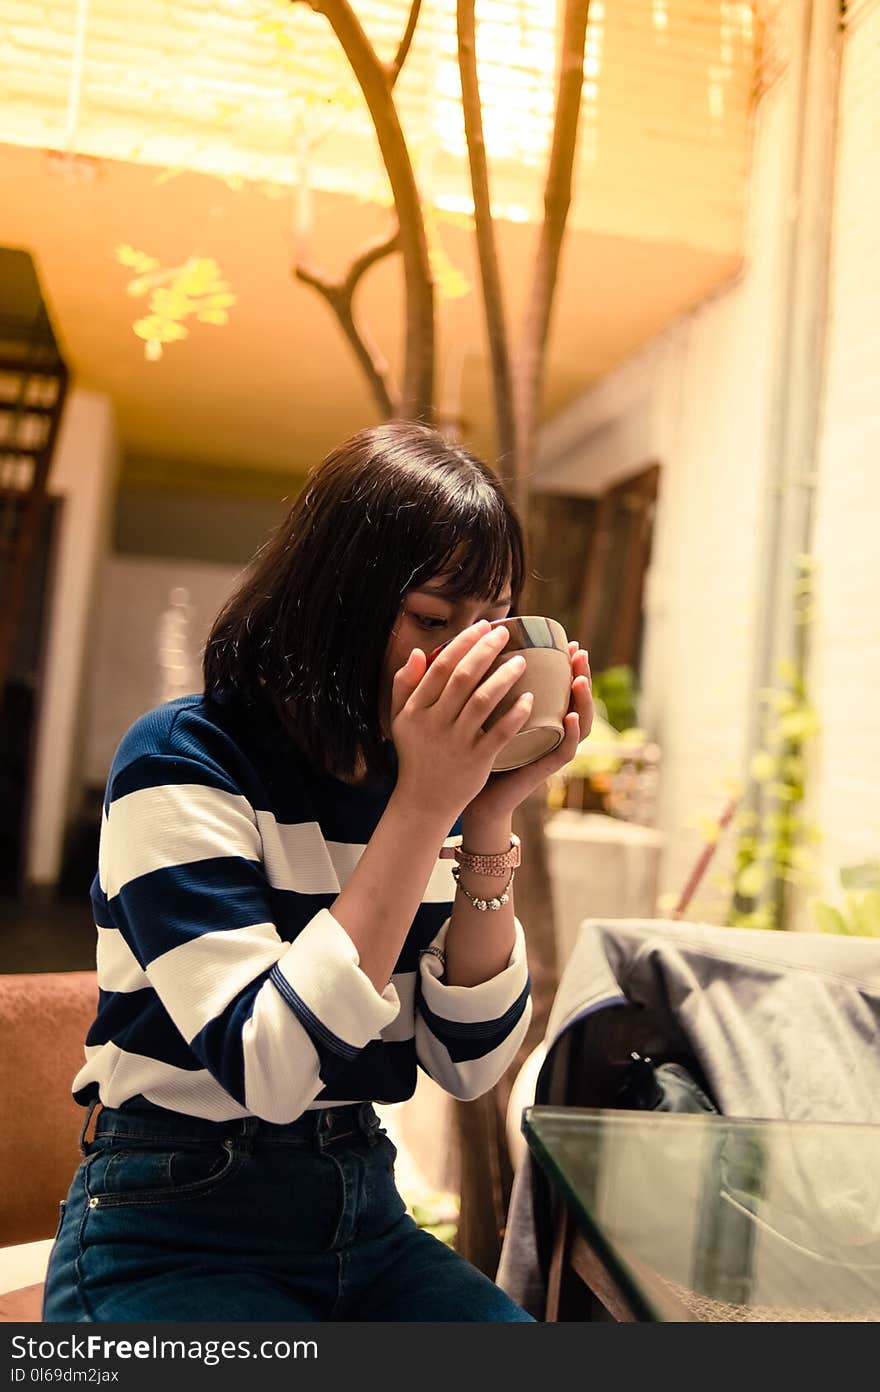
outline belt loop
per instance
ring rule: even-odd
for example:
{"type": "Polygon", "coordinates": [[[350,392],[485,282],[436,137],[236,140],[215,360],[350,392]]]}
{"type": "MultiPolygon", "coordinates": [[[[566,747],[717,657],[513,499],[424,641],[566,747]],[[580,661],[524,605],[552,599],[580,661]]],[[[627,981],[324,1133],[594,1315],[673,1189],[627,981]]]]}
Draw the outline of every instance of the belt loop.
{"type": "Polygon", "coordinates": [[[381,1127],[381,1121],[370,1102],[363,1102],[360,1107],[358,1114],[358,1127],[372,1146],[378,1140],[377,1134],[381,1127]]]}
{"type": "Polygon", "coordinates": [[[240,1138],[243,1150],[247,1153],[251,1154],[260,1126],[260,1117],[250,1115],[240,1119],[239,1124],[239,1129],[233,1133],[234,1139],[240,1138]]]}
{"type": "Polygon", "coordinates": [[[319,1151],[323,1150],[330,1140],[334,1114],[332,1108],[325,1108],[320,1110],[316,1122],[314,1132],[316,1147],[319,1151]]]}
{"type": "Polygon", "coordinates": [[[99,1105],[103,1108],[103,1103],[100,1102],[100,1098],[95,1098],[89,1103],[79,1138],[79,1147],[81,1155],[86,1156],[86,1133],[93,1114],[95,1110],[99,1105]]]}

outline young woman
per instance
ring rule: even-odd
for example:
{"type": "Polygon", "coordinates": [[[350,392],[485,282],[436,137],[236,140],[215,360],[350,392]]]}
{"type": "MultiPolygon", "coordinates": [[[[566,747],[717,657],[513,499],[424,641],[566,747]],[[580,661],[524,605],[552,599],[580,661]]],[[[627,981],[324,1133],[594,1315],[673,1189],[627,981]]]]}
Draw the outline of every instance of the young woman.
{"type": "Polygon", "coordinates": [[[205,648],[205,691],[146,712],[124,735],[110,767],[93,901],[98,933],[99,1006],[72,1091],[87,1112],[80,1140],[82,1158],[65,1200],[47,1275],[45,1320],[528,1320],[486,1276],[413,1224],[394,1185],[394,1150],[370,1104],[411,1097],[419,1065],[456,1097],[474,1098],[493,1086],[513,1059],[531,1015],[523,929],[513,912],[511,813],[529,792],[570,759],[592,722],[588,657],[572,642],[572,698],[563,744],[539,763],[489,776],[496,753],[523,724],[529,703],[521,701],[486,733],[480,727],[521,669],[514,658],[480,682],[508,635],[487,622],[516,611],[525,565],[521,528],[497,479],[487,467],[422,425],[395,421],[352,437],[311,473],[284,523],[262,548],[217,620],[205,648]],[[430,667],[425,653],[448,640],[430,667]],[[449,858],[460,845],[457,882],[449,858]]]}

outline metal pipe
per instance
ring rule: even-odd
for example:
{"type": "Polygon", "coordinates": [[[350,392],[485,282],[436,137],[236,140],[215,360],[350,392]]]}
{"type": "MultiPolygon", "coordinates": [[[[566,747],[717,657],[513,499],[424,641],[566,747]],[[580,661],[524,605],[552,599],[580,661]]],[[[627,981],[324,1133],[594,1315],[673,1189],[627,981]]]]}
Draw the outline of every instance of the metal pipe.
{"type": "MultiPolygon", "coordinates": [[[[756,701],[759,690],[773,683],[780,660],[799,658],[804,635],[795,617],[798,600],[795,590],[797,556],[810,552],[812,544],[827,338],[829,280],[842,28],[841,0],[803,0],[791,66],[796,84],[794,153],[788,197],[789,226],[785,251],[785,281],[769,430],[768,483],[758,594],[766,597],[763,622],[757,636],[753,689],[756,699],[749,736],[749,758],[763,746],[766,715],[756,701]]],[[[746,800],[755,812],[766,810],[767,796],[760,787],[752,787],[746,800]]]]}

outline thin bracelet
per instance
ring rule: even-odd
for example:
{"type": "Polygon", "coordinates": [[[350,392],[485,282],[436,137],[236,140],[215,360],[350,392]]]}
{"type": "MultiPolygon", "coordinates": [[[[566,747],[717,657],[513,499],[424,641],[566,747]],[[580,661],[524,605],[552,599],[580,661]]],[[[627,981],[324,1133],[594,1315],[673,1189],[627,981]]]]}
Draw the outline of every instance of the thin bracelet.
{"type": "Polygon", "coordinates": [[[469,891],[460,883],[460,867],[456,864],[451,867],[451,872],[456,882],[457,889],[461,891],[477,910],[482,911],[490,910],[497,911],[508,903],[510,898],[509,891],[515,877],[515,870],[511,872],[510,877],[500,896],[496,896],[490,899],[486,899],[471,895],[469,891]]]}

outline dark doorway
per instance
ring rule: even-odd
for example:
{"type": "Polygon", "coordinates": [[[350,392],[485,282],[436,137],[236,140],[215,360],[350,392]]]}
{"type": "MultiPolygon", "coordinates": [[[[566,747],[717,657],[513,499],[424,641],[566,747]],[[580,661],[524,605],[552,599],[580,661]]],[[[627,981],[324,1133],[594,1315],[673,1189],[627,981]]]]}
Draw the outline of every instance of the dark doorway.
{"type": "Polygon", "coordinates": [[[582,603],[578,629],[583,646],[589,647],[592,670],[596,672],[620,665],[629,667],[638,675],[641,663],[644,582],[651,556],[654,518],[659,485],[660,467],[656,464],[615,484],[598,498],[594,532],[582,581],[582,603]]]}
{"type": "MultiPolygon", "coordinates": [[[[42,526],[36,545],[22,621],[18,631],[10,673],[0,701],[0,894],[18,896],[24,891],[27,826],[31,802],[37,723],[49,619],[48,606],[62,503],[61,499],[50,496],[44,513],[42,526]]],[[[6,516],[25,506],[26,495],[0,492],[0,516],[6,516]]]]}
{"type": "Polygon", "coordinates": [[[540,612],[559,618],[569,638],[575,638],[589,651],[592,671],[597,673],[617,665],[628,666],[638,675],[641,658],[644,582],[651,555],[654,516],[661,468],[653,465],[615,484],[597,497],[536,493],[531,496],[529,541],[532,567],[539,577],[534,591],[540,612]]]}

